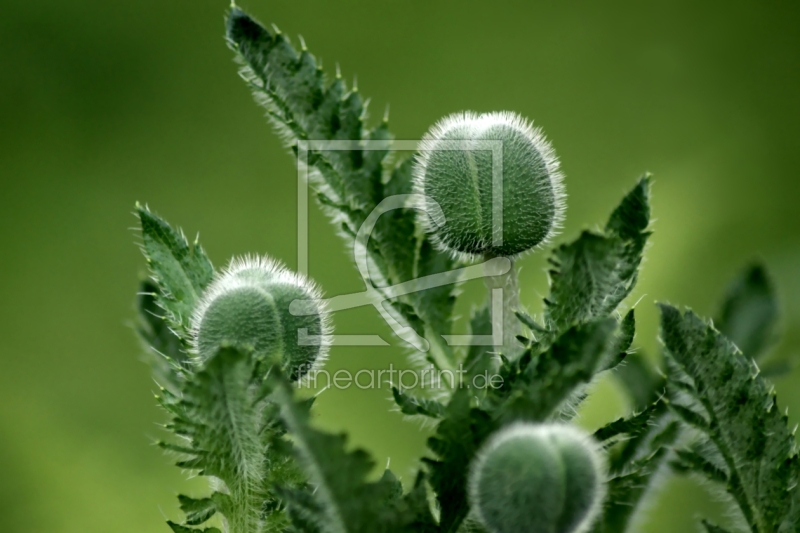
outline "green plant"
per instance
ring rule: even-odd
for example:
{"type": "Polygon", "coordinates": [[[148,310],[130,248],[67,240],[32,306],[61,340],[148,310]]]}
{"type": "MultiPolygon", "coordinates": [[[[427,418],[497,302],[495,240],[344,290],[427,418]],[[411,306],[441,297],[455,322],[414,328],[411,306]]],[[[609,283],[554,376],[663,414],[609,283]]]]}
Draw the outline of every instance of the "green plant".
{"type": "Polygon", "coordinates": [[[591,437],[568,425],[518,423],[499,430],[486,444],[473,462],[469,479],[470,503],[481,523],[494,533],[553,533],[585,531],[592,525],[603,499],[603,480],[605,476],[602,454],[596,447],[591,437]]]}
{"type": "MultiPolygon", "coordinates": [[[[469,127],[450,138],[457,140],[503,140],[508,162],[503,187],[536,205],[505,195],[501,245],[484,219],[492,212],[486,156],[469,145],[458,155],[437,153],[437,143],[451,128],[435,128],[425,141],[430,153],[415,160],[390,161],[387,119],[370,130],[364,124],[365,106],[356,88],[348,89],[340,75],[328,83],[305,45],[298,53],[280,32],[268,30],[234,6],[227,22],[228,41],[242,64],[241,73],[290,148],[305,140],[357,140],[352,150],[312,150],[307,157],[316,198],[352,243],[365,223],[375,224],[368,243],[361,242],[369,262],[370,284],[384,298],[391,319],[424,341],[420,355],[438,371],[464,369],[466,384],[480,374],[497,378],[490,387],[450,386],[434,399],[393,388],[394,399],[404,414],[427,419],[436,427],[416,480],[407,488],[387,469],[377,481],[369,478],[375,464],[363,450],[347,451],[345,436],[326,434],[308,423],[313,400],[299,398],[293,385],[324,359],[327,330],[324,311],[311,284],[268,260],[237,262],[217,275],[203,250],[144,207],[137,206],[151,276],[141,286],[139,329],[160,385],[158,400],[169,414],[169,439],[160,446],[180,456],[179,467],[210,478],[211,495],[200,499],[178,496],[186,520],[169,524],[174,532],[220,531],[204,524],[217,519],[229,533],[289,532],[336,533],[511,531],[523,521],[527,531],[622,533],[659,472],[669,469],[701,476],[727,490],[741,528],[757,533],[798,531],[800,524],[799,468],[794,438],[766,377],[757,368],[774,336],[777,314],[773,290],[764,271],[755,266],[733,284],[716,325],[668,305],[661,305],[665,376],[632,351],[636,314],[620,308],[635,284],[650,230],[649,177],[642,177],[602,226],[550,251],[550,290],[541,316],[532,317],[518,309],[516,271],[486,273],[491,296],[469,321],[474,340],[492,335],[495,345],[450,346],[444,336],[452,334],[455,283],[429,284],[394,293],[391,287],[455,270],[472,260],[517,255],[544,242],[559,222],[561,195],[558,169],[550,149],[524,122],[505,114],[494,132],[469,127]],[[566,427],[597,374],[616,371],[637,408],[630,416],[607,424],[588,438],[566,427]],[[537,500],[542,476],[549,475],[565,494],[553,507],[521,509],[512,502],[537,500]],[[465,186],[477,199],[462,210],[428,185],[442,182],[450,189],[465,186]],[[408,202],[373,219],[369,217],[388,198],[402,195],[408,202]],[[444,217],[437,220],[435,207],[419,201],[422,193],[439,202],[444,217]],[[514,487],[506,506],[496,487],[514,487]],[[521,463],[541,467],[519,476],[521,463]],[[492,305],[497,289],[503,291],[500,309],[492,305]],[[300,329],[318,342],[301,342],[300,329]],[[363,149],[366,140],[382,148],[363,149]]],[[[725,531],[706,522],[708,532],[725,531]]],[[[485,119],[465,114],[467,122],[485,119]]]]}

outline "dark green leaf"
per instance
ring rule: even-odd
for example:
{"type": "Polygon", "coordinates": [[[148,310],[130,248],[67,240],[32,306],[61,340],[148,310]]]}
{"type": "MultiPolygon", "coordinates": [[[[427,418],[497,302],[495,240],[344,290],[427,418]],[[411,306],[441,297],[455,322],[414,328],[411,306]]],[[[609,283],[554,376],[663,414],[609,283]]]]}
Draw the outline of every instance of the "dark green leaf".
{"type": "Polygon", "coordinates": [[[174,533],[222,533],[219,529],[214,527],[210,528],[199,529],[187,527],[178,524],[170,521],[167,522],[167,523],[174,533]]]}
{"type": "MultiPolygon", "coordinates": [[[[454,285],[444,285],[413,293],[412,298],[413,304],[417,313],[426,323],[435,334],[445,334],[451,330],[452,313],[455,302],[454,285]]],[[[450,256],[437,251],[429,238],[424,238],[418,253],[418,260],[415,274],[417,278],[449,271],[454,268],[455,262],[450,256]]]]}
{"type": "Polygon", "coordinates": [[[587,384],[608,359],[614,346],[614,332],[617,320],[610,318],[572,327],[559,337],[547,351],[535,357],[527,368],[515,379],[505,380],[506,388],[499,391],[504,396],[495,416],[507,421],[519,419],[537,421],[542,421],[552,416],[560,407],[563,411],[565,404],[581,386],[587,384]]]}
{"type": "Polygon", "coordinates": [[[660,411],[661,407],[657,402],[642,411],[627,418],[620,418],[608,424],[597,430],[594,434],[595,439],[602,443],[621,435],[636,436],[648,430],[652,423],[654,418],[660,411]]]}
{"type": "Polygon", "coordinates": [[[620,323],[619,329],[616,336],[616,344],[613,355],[608,361],[603,370],[609,370],[618,367],[627,357],[635,336],[635,314],[633,309],[630,309],[620,323]]]}
{"type": "Polygon", "coordinates": [[[526,313],[520,311],[516,311],[515,314],[519,320],[533,332],[546,332],[547,330],[542,326],[537,323],[531,316],[526,313]]]}
{"type": "Polygon", "coordinates": [[[778,315],[778,305],[774,289],[763,265],[751,265],[729,286],[719,317],[715,322],[718,330],[739,347],[746,356],[756,359],[763,355],[764,351],[774,339],[778,315]]]}
{"type": "Polygon", "coordinates": [[[420,473],[417,477],[411,491],[403,497],[404,509],[407,518],[403,531],[407,533],[439,533],[439,527],[431,512],[430,503],[428,496],[426,479],[424,474],[420,473]]]}
{"type": "Polygon", "coordinates": [[[698,473],[716,482],[726,484],[728,481],[728,476],[726,472],[698,453],[693,450],[683,449],[685,450],[676,450],[676,460],[672,463],[673,468],[681,471],[698,473]]]}
{"type": "Polygon", "coordinates": [[[428,439],[428,445],[435,455],[434,459],[422,459],[428,466],[430,484],[435,490],[441,511],[440,526],[442,533],[455,533],[469,511],[466,490],[467,468],[480,446],[497,425],[485,411],[470,406],[471,392],[465,388],[455,390],[446,411],[446,418],[438,424],[435,435],[428,439]]]}
{"type": "Polygon", "coordinates": [[[586,231],[574,242],[560,246],[555,250],[552,258],[551,283],[550,294],[546,301],[546,313],[548,329],[562,331],[574,324],[581,323],[610,315],[634,287],[645,244],[649,234],[646,230],[649,220],[649,177],[643,177],[612,214],[603,234],[586,231]]]}
{"type": "Polygon", "coordinates": [[[305,495],[298,497],[298,492],[288,492],[289,506],[302,507],[305,518],[313,523],[320,531],[332,533],[369,533],[391,531],[403,524],[405,519],[401,507],[395,505],[397,486],[394,480],[386,476],[376,482],[367,482],[366,479],[375,464],[366,452],[360,449],[350,452],[345,450],[346,437],[342,435],[331,435],[312,428],[309,424],[309,411],[294,399],[289,384],[273,372],[274,379],[281,379],[276,386],[276,393],[281,405],[281,415],[292,436],[296,455],[307,475],[312,487],[313,498],[305,495]]]}
{"type": "Polygon", "coordinates": [[[669,373],[672,381],[683,379],[679,372],[692,380],[696,394],[693,400],[704,410],[708,420],[707,434],[717,448],[728,470],[729,490],[753,530],[759,532],[776,531],[789,513],[797,492],[798,463],[795,440],[787,428],[787,417],[779,410],[772,387],[758,374],[755,366],[725,337],[690,311],[682,313],[672,306],[661,304],[661,337],[675,369],[669,373]]]}
{"type": "MultiPolygon", "coordinates": [[[[362,120],[365,112],[361,98],[356,89],[348,92],[343,81],[338,77],[326,87],[323,74],[312,55],[306,49],[298,53],[283,34],[270,31],[235,6],[228,17],[227,36],[229,42],[245,66],[241,73],[253,90],[259,103],[265,106],[278,130],[291,143],[298,139],[360,141],[364,136],[362,120]]],[[[335,201],[345,205],[358,205],[368,212],[374,207],[377,197],[374,177],[380,162],[360,149],[319,151],[313,165],[322,173],[335,201]]],[[[388,133],[377,132],[376,139],[388,138],[388,133]]]]}
{"type": "MultiPolygon", "coordinates": [[[[383,276],[395,283],[413,280],[417,249],[416,228],[416,214],[414,210],[404,208],[392,210],[381,215],[376,225],[373,237],[377,242],[381,255],[385,260],[387,270],[383,276]]],[[[413,160],[408,158],[395,168],[385,188],[385,194],[387,198],[395,195],[411,193],[411,172],[413,160]]]]}
{"type": "Polygon", "coordinates": [[[602,514],[594,526],[593,533],[618,533],[626,531],[633,514],[648,488],[655,470],[664,451],[662,451],[649,462],[633,472],[610,478],[607,483],[607,500],[602,514]]]}
{"type": "Polygon", "coordinates": [[[615,533],[627,531],[631,519],[642,501],[646,496],[656,474],[662,466],[667,456],[667,446],[671,445],[677,437],[677,425],[672,422],[663,413],[663,402],[653,406],[652,417],[647,428],[631,434],[631,439],[625,443],[623,447],[611,453],[609,462],[611,476],[607,484],[608,495],[602,514],[593,528],[593,533],[615,533]],[[654,421],[654,417],[660,417],[659,421],[654,421]]]}
{"type": "Polygon", "coordinates": [[[444,414],[445,408],[442,404],[435,400],[426,398],[417,398],[401,391],[396,387],[392,386],[392,391],[395,401],[403,414],[410,415],[422,415],[434,418],[439,418],[444,414]]]}
{"type": "MultiPolygon", "coordinates": [[[[356,141],[354,145],[340,149],[324,149],[308,152],[308,164],[317,171],[311,175],[320,193],[318,197],[329,209],[337,222],[344,214],[346,234],[352,238],[372,210],[387,196],[411,193],[411,159],[396,166],[384,186],[383,177],[391,137],[385,120],[371,132],[364,125],[365,105],[356,88],[349,91],[339,75],[327,85],[313,57],[307,50],[297,53],[283,35],[269,30],[235,7],[230,12],[227,25],[228,41],[244,65],[241,74],[254,91],[257,100],[267,108],[268,115],[289,144],[297,151],[298,141],[313,140],[356,141]],[[362,148],[364,142],[377,143],[377,150],[362,148]]],[[[427,239],[419,240],[420,232],[413,209],[391,210],[381,215],[371,236],[368,251],[381,276],[375,276],[375,283],[393,285],[419,277],[451,270],[455,262],[447,255],[435,250],[427,239]]],[[[431,342],[430,360],[441,368],[453,368],[452,352],[439,336],[450,332],[454,297],[452,284],[410,294],[392,302],[400,320],[431,342]]]]}

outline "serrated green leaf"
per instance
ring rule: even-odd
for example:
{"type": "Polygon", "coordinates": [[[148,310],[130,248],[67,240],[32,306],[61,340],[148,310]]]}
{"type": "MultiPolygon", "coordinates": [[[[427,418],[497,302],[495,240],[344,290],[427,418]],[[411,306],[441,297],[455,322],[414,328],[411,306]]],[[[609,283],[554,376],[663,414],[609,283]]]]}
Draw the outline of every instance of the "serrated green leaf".
{"type": "Polygon", "coordinates": [[[358,449],[349,453],[345,448],[346,440],[345,435],[333,435],[314,429],[309,425],[308,412],[294,399],[289,385],[274,372],[273,377],[280,380],[276,385],[276,395],[281,405],[281,415],[292,436],[297,456],[311,483],[313,497],[299,496],[297,491],[286,493],[289,498],[288,505],[303,509],[302,516],[321,531],[328,533],[366,533],[400,531],[405,520],[401,508],[391,503],[395,501],[396,484],[386,477],[376,482],[367,482],[366,479],[375,464],[366,451],[358,449]]]}
{"type": "Polygon", "coordinates": [[[686,472],[694,472],[702,475],[713,481],[720,483],[727,484],[729,474],[695,451],[687,449],[682,450],[676,450],[676,459],[672,464],[672,468],[686,472]]]}
{"type": "MultiPolygon", "coordinates": [[[[419,315],[429,326],[435,332],[440,334],[450,331],[452,324],[452,314],[455,301],[455,285],[444,285],[413,293],[412,299],[415,309],[419,315]]],[[[440,253],[436,250],[429,237],[425,237],[419,248],[415,276],[419,278],[452,270],[456,262],[448,255],[440,253]]]]}
{"type": "Polygon", "coordinates": [[[593,529],[593,533],[615,533],[627,531],[631,520],[642,501],[646,498],[655,476],[668,456],[668,448],[678,437],[677,425],[663,414],[663,402],[653,405],[652,417],[646,429],[631,434],[631,438],[620,448],[612,452],[609,461],[609,469],[611,476],[607,483],[608,494],[604,508],[593,529]]]}
{"type": "Polygon", "coordinates": [[[630,309],[626,314],[620,324],[618,339],[617,351],[626,355],[632,344],[635,336],[636,322],[634,309],[630,309]]]}
{"type": "Polygon", "coordinates": [[[621,435],[634,436],[638,435],[648,430],[655,416],[659,414],[661,410],[660,402],[657,402],[649,406],[641,412],[625,418],[620,418],[607,424],[595,432],[593,436],[598,442],[603,443],[621,435]]]}
{"type": "Polygon", "coordinates": [[[455,391],[446,409],[446,417],[438,424],[435,435],[428,439],[428,446],[436,457],[423,459],[428,469],[430,483],[435,491],[441,514],[439,524],[441,533],[455,533],[469,512],[466,489],[467,467],[481,445],[497,425],[486,412],[471,406],[471,394],[467,388],[460,388],[455,391]]]}
{"type": "Polygon", "coordinates": [[[181,509],[186,516],[186,525],[197,525],[201,524],[213,516],[217,511],[217,505],[212,498],[206,498],[196,499],[183,495],[179,495],[178,498],[181,509]]]}
{"type": "Polygon", "coordinates": [[[537,323],[531,316],[526,313],[520,311],[516,311],[515,314],[519,320],[533,332],[546,332],[547,330],[542,326],[537,323]]]}
{"type": "Polygon", "coordinates": [[[657,467],[658,461],[665,452],[661,451],[654,459],[652,464],[648,463],[633,472],[613,477],[607,481],[607,501],[602,514],[594,526],[593,533],[618,533],[626,531],[628,525],[638,505],[649,486],[653,473],[657,467]]]}
{"type": "Polygon", "coordinates": [[[426,479],[425,474],[421,473],[417,477],[413,487],[410,492],[403,497],[404,511],[407,517],[403,530],[407,533],[439,533],[439,526],[431,513],[430,502],[428,495],[426,479]]]}
{"type": "Polygon", "coordinates": [[[647,236],[645,232],[650,222],[649,190],[650,186],[650,178],[649,174],[641,178],[637,184],[626,196],[620,204],[612,213],[606,225],[606,233],[615,235],[629,241],[645,241],[647,236]]]}
{"type": "Polygon", "coordinates": [[[174,533],[223,533],[217,528],[213,527],[200,529],[192,528],[180,525],[169,520],[167,523],[174,533]]]}
{"type": "Polygon", "coordinates": [[[143,249],[154,279],[159,288],[156,298],[159,304],[168,314],[171,321],[182,328],[184,333],[189,330],[189,321],[196,303],[206,286],[212,281],[214,269],[198,242],[190,245],[182,233],[175,230],[145,207],[137,204],[137,213],[140,219],[143,243],[143,249]]]}
{"type": "Polygon", "coordinates": [[[729,287],[720,314],[715,323],[720,332],[733,342],[746,356],[756,359],[763,355],[765,350],[774,339],[779,310],[774,288],[763,266],[758,264],[748,267],[729,287]]]}
{"type": "MultiPolygon", "coordinates": [[[[417,248],[416,230],[416,214],[414,209],[395,209],[383,214],[377,221],[373,235],[387,266],[383,276],[394,283],[403,282],[413,279],[417,248]]],[[[411,193],[411,172],[413,160],[409,158],[398,165],[393,171],[384,189],[385,197],[411,193]]]]}
{"type": "Polygon", "coordinates": [[[323,513],[318,501],[314,497],[311,491],[300,489],[290,489],[278,487],[277,490],[286,506],[286,511],[290,524],[286,531],[293,533],[324,533],[319,522],[319,518],[323,513]]]}
{"type": "MultiPolygon", "coordinates": [[[[329,208],[337,222],[344,214],[346,232],[351,238],[378,203],[388,196],[411,193],[411,159],[407,160],[393,169],[388,181],[384,186],[383,177],[388,151],[381,146],[376,150],[362,148],[365,141],[383,143],[392,139],[385,120],[371,131],[364,126],[365,105],[357,89],[349,90],[339,75],[327,85],[313,57],[306,49],[298,54],[282,34],[270,31],[235,6],[228,17],[227,30],[228,41],[244,65],[241,73],[285,140],[297,151],[297,140],[357,141],[351,149],[326,149],[308,152],[308,164],[316,170],[319,178],[313,183],[319,190],[318,198],[329,208]]],[[[420,231],[413,209],[397,209],[381,215],[371,236],[368,250],[371,259],[389,286],[419,277],[452,269],[455,262],[446,254],[436,251],[426,239],[419,240],[420,231]]],[[[439,336],[450,332],[453,307],[453,286],[441,286],[405,296],[391,302],[400,320],[431,342],[430,360],[440,368],[453,368],[452,352],[439,336]]]]}
{"type": "Polygon", "coordinates": [[[436,400],[425,398],[417,398],[401,391],[396,387],[392,386],[392,393],[395,401],[403,414],[410,415],[421,415],[433,418],[440,418],[444,413],[446,407],[436,400]]]}
{"type": "Polygon", "coordinates": [[[670,373],[670,381],[683,380],[678,370],[692,380],[696,394],[693,400],[704,410],[708,420],[707,433],[725,462],[728,472],[728,490],[736,501],[753,532],[776,531],[791,511],[791,501],[796,498],[798,463],[795,442],[787,427],[787,417],[780,412],[770,385],[756,373],[754,365],[725,337],[690,311],[683,313],[669,305],[661,304],[661,336],[668,356],[674,365],[670,373]]]}
{"type": "Polygon", "coordinates": [[[550,262],[554,268],[550,271],[551,283],[550,294],[546,300],[546,316],[548,329],[560,332],[574,324],[585,322],[610,315],[634,287],[645,244],[649,234],[646,230],[649,223],[649,177],[644,177],[613,212],[603,233],[583,232],[576,241],[560,246],[554,252],[550,262]]]}
{"type": "MultiPolygon", "coordinates": [[[[322,71],[317,68],[315,59],[306,49],[298,54],[283,34],[270,31],[235,6],[230,12],[227,24],[227,39],[245,66],[240,73],[253,90],[259,103],[265,106],[279,131],[290,143],[297,139],[358,141],[364,138],[363,118],[365,111],[360,95],[354,90],[348,92],[343,81],[339,77],[326,87],[322,71]]],[[[367,213],[374,207],[377,197],[374,182],[367,177],[375,172],[375,159],[369,159],[371,167],[364,171],[365,153],[360,149],[348,150],[327,150],[319,153],[315,165],[323,174],[327,185],[338,203],[363,206],[367,213]]]]}
{"type": "Polygon", "coordinates": [[[603,370],[608,370],[616,368],[623,363],[629,354],[635,335],[635,314],[633,309],[630,309],[620,322],[616,338],[616,344],[613,356],[608,361],[603,370]]]}
{"type": "Polygon", "coordinates": [[[159,289],[151,280],[143,280],[140,284],[137,299],[138,320],[136,326],[136,331],[146,348],[147,360],[153,370],[156,379],[159,383],[169,386],[175,390],[180,386],[180,375],[183,371],[183,366],[189,360],[184,343],[168,325],[168,320],[164,316],[165,310],[157,304],[159,289]]]}
{"type": "Polygon", "coordinates": [[[591,381],[596,372],[603,367],[610,356],[614,345],[614,332],[616,328],[616,319],[609,318],[574,326],[567,330],[551,345],[549,349],[533,358],[528,366],[517,377],[509,376],[504,381],[504,388],[500,388],[497,395],[501,397],[496,416],[506,421],[519,420],[543,421],[554,415],[557,410],[564,409],[566,403],[581,386],[591,381]]]}
{"type": "Polygon", "coordinates": [[[303,483],[303,478],[290,460],[288,449],[282,439],[283,429],[278,422],[275,406],[270,402],[265,385],[259,377],[263,363],[255,358],[249,351],[232,348],[223,348],[187,377],[178,396],[162,390],[161,404],[174,416],[169,428],[182,437],[179,444],[162,442],[161,447],[180,454],[184,458],[177,464],[182,468],[197,471],[202,475],[216,477],[224,483],[226,494],[216,493],[207,499],[195,500],[181,497],[180,502],[187,515],[187,525],[199,524],[216,512],[224,515],[233,531],[265,532],[285,526],[286,520],[277,503],[276,485],[294,487],[303,483]]]}
{"type": "Polygon", "coordinates": [[[670,403],[669,406],[670,410],[681,420],[688,425],[701,430],[702,431],[707,431],[710,429],[710,425],[704,416],[693,409],[679,404],[670,403]]]}

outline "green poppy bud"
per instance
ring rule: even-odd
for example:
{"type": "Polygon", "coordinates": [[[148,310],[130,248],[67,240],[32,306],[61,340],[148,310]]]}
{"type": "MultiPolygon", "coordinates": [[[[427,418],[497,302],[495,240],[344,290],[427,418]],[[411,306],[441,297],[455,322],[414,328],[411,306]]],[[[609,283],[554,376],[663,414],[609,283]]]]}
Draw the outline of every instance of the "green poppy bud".
{"type": "MultiPolygon", "coordinates": [[[[552,148],[540,130],[514,112],[499,112],[481,114],[463,112],[446,117],[433,126],[423,139],[414,169],[415,190],[426,198],[423,202],[436,202],[441,208],[444,220],[431,220],[431,214],[423,215],[423,222],[440,247],[458,256],[475,257],[517,256],[542,244],[552,237],[563,219],[565,193],[558,161],[552,148]],[[493,201],[493,193],[502,181],[502,205],[493,201]],[[496,161],[492,149],[499,147],[503,150],[501,161],[496,161]],[[502,217],[493,218],[493,209],[497,209],[502,217]]],[[[425,213],[437,212],[423,207],[425,213]]]]}
{"type": "Polygon", "coordinates": [[[309,280],[288,270],[279,263],[265,257],[247,257],[233,260],[228,267],[208,288],[202,297],[192,318],[194,351],[201,360],[209,359],[223,344],[251,348],[258,358],[280,354],[285,372],[293,379],[298,379],[324,360],[327,350],[327,337],[329,333],[329,318],[321,304],[321,294],[309,280]],[[317,305],[317,312],[303,316],[293,316],[288,309],[293,300],[303,300],[306,305],[317,305]]]}
{"type": "Polygon", "coordinates": [[[604,463],[602,453],[592,438],[574,427],[561,424],[542,424],[518,423],[501,430],[489,440],[471,466],[469,481],[469,493],[471,504],[478,518],[491,533],[581,533],[590,528],[600,508],[604,495],[604,463]]]}

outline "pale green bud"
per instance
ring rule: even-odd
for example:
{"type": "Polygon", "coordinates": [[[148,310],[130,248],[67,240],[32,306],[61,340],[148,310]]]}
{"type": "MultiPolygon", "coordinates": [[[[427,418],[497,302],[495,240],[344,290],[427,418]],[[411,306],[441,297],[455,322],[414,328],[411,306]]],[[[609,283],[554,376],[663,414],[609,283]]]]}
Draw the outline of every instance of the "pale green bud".
{"type": "Polygon", "coordinates": [[[228,267],[206,290],[192,318],[194,352],[202,360],[209,359],[223,344],[251,348],[257,357],[268,357],[280,354],[285,372],[293,379],[298,379],[323,361],[327,353],[329,329],[329,318],[323,307],[320,292],[309,280],[290,271],[277,262],[265,257],[247,257],[233,260],[228,267]],[[293,300],[303,300],[305,306],[316,306],[316,312],[302,316],[294,316],[288,311],[293,300]]]}
{"type": "Polygon", "coordinates": [[[589,529],[597,515],[604,497],[604,483],[605,469],[603,455],[595,441],[581,430],[568,425],[517,423],[501,430],[489,440],[471,466],[469,481],[470,502],[478,518],[491,533],[582,533],[589,529]]]}
{"type": "Polygon", "coordinates": [[[541,245],[554,235],[562,222],[565,196],[559,164],[554,152],[541,131],[519,115],[509,112],[498,112],[483,114],[464,112],[448,116],[436,123],[423,138],[414,168],[415,191],[425,197],[424,203],[435,202],[441,207],[441,212],[423,206],[423,222],[440,247],[458,256],[477,257],[516,256],[541,245]],[[499,203],[492,200],[499,181],[496,176],[502,180],[502,210],[498,209],[499,203]],[[502,157],[495,158],[498,145],[502,150],[502,157]],[[493,223],[493,214],[499,211],[502,215],[493,223]]]}

